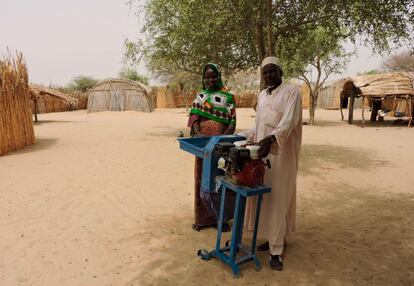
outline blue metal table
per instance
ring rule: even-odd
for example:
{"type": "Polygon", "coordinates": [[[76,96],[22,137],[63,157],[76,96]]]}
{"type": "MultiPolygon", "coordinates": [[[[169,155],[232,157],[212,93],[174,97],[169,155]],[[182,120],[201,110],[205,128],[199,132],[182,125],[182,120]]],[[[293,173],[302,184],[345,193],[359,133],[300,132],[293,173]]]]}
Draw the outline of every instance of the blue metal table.
{"type": "Polygon", "coordinates": [[[198,250],[198,255],[204,260],[209,260],[213,257],[216,257],[221,260],[232,268],[234,278],[240,277],[240,265],[250,261],[254,261],[257,270],[261,270],[261,265],[255,254],[256,248],[256,241],[259,221],[261,204],[264,193],[270,192],[272,188],[261,185],[250,187],[233,184],[231,181],[223,177],[218,177],[217,182],[218,186],[221,190],[221,203],[216,245],[215,249],[209,252],[204,249],[198,250]],[[232,191],[236,193],[236,199],[233,225],[232,227],[231,240],[226,242],[226,247],[221,247],[222,226],[224,209],[225,195],[228,190],[232,191]],[[255,221],[252,242],[250,248],[242,245],[243,228],[246,203],[246,199],[253,196],[258,196],[255,221]],[[242,250],[246,255],[240,257],[236,254],[242,250]]]}

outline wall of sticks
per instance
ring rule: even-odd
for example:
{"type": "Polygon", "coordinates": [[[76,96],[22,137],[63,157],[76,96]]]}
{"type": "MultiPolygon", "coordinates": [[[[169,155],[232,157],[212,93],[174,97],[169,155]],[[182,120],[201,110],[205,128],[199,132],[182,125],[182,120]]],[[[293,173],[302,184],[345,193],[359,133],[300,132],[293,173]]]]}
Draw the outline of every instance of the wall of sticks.
{"type": "Polygon", "coordinates": [[[28,71],[22,54],[18,53],[14,56],[9,53],[0,60],[0,155],[22,148],[27,145],[34,144],[35,140],[29,96],[28,85],[28,71]]]}

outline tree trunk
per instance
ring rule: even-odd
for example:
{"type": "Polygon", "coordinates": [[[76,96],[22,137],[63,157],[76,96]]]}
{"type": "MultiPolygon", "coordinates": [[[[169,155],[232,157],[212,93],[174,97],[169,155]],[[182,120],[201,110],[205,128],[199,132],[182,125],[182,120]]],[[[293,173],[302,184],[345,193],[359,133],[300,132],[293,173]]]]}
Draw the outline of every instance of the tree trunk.
{"type": "Polygon", "coordinates": [[[272,20],[272,10],[273,12],[272,4],[272,0],[267,0],[266,3],[266,10],[267,34],[267,55],[270,56],[274,55],[275,49],[273,41],[273,37],[272,20]]]}
{"type": "Polygon", "coordinates": [[[316,104],[316,99],[313,93],[311,91],[309,99],[309,125],[314,125],[315,110],[316,104]]]}

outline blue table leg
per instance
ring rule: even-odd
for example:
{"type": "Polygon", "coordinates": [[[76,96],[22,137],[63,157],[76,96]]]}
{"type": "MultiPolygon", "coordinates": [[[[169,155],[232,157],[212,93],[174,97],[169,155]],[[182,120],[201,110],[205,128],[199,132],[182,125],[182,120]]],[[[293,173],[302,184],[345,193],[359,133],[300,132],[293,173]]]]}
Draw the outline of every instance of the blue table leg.
{"type": "Polygon", "coordinates": [[[243,235],[243,228],[245,213],[246,201],[246,197],[242,196],[240,198],[239,212],[238,216],[239,216],[238,220],[237,229],[238,229],[237,240],[236,245],[238,246],[241,244],[243,235]]]}
{"type": "Polygon", "coordinates": [[[227,187],[223,186],[221,188],[221,194],[220,211],[218,223],[217,227],[218,227],[217,237],[216,246],[216,252],[218,252],[220,251],[221,239],[222,231],[222,227],[224,214],[225,198],[226,192],[226,188],[227,187]]]}
{"type": "Polygon", "coordinates": [[[239,225],[240,221],[239,212],[240,214],[240,207],[241,195],[237,192],[236,197],[235,208],[233,225],[232,229],[232,233],[230,249],[230,258],[234,261],[237,253],[237,249],[238,235],[239,231],[237,226],[239,225]]]}
{"type": "Polygon", "coordinates": [[[221,194],[220,211],[218,221],[218,228],[216,246],[215,250],[209,252],[204,249],[199,250],[198,254],[202,259],[207,260],[211,259],[213,257],[217,257],[232,268],[234,278],[235,277],[240,277],[240,265],[253,260],[257,270],[261,270],[261,264],[255,255],[256,249],[256,243],[259,221],[261,205],[263,197],[263,192],[270,192],[270,188],[262,187],[259,190],[252,194],[245,193],[245,187],[241,186],[233,185],[228,186],[228,182],[220,186],[221,194]],[[253,234],[253,239],[250,250],[243,247],[242,242],[246,202],[247,198],[254,195],[258,196],[256,211],[255,224],[253,234]],[[226,191],[234,191],[236,194],[236,198],[231,240],[229,247],[226,242],[226,247],[221,248],[222,227],[224,216],[226,191]],[[239,248],[244,251],[247,255],[237,257],[239,248]]]}
{"type": "Polygon", "coordinates": [[[251,249],[251,253],[253,257],[256,267],[257,271],[261,269],[261,265],[255,254],[256,250],[256,244],[257,234],[258,230],[260,213],[262,198],[263,198],[263,194],[258,194],[258,197],[256,209],[255,222],[253,235],[251,249]]]}

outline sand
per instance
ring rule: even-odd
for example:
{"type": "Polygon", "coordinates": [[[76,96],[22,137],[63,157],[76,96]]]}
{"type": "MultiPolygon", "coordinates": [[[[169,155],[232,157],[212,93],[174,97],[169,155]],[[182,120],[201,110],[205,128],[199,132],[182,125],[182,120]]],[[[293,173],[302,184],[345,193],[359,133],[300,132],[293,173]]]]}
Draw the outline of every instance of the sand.
{"type": "MultiPolygon", "coordinates": [[[[267,254],[258,253],[264,268],[258,273],[251,264],[243,265],[241,278],[233,280],[230,268],[217,260],[203,261],[196,256],[197,249],[214,247],[216,231],[210,228],[197,233],[191,227],[193,220],[193,157],[178,148],[176,137],[180,129],[187,134],[185,109],[160,110],[150,114],[135,112],[107,112],[88,114],[84,111],[45,114],[39,115],[40,122],[35,125],[37,144],[0,157],[0,285],[252,285],[414,285],[414,196],[413,155],[414,129],[388,122],[362,127],[341,122],[339,111],[317,110],[317,126],[304,126],[303,144],[298,185],[297,233],[289,240],[285,255],[285,268],[282,272],[270,271],[267,254]]],[[[252,124],[254,113],[251,109],[238,109],[239,130],[248,128],[252,124]]]]}

